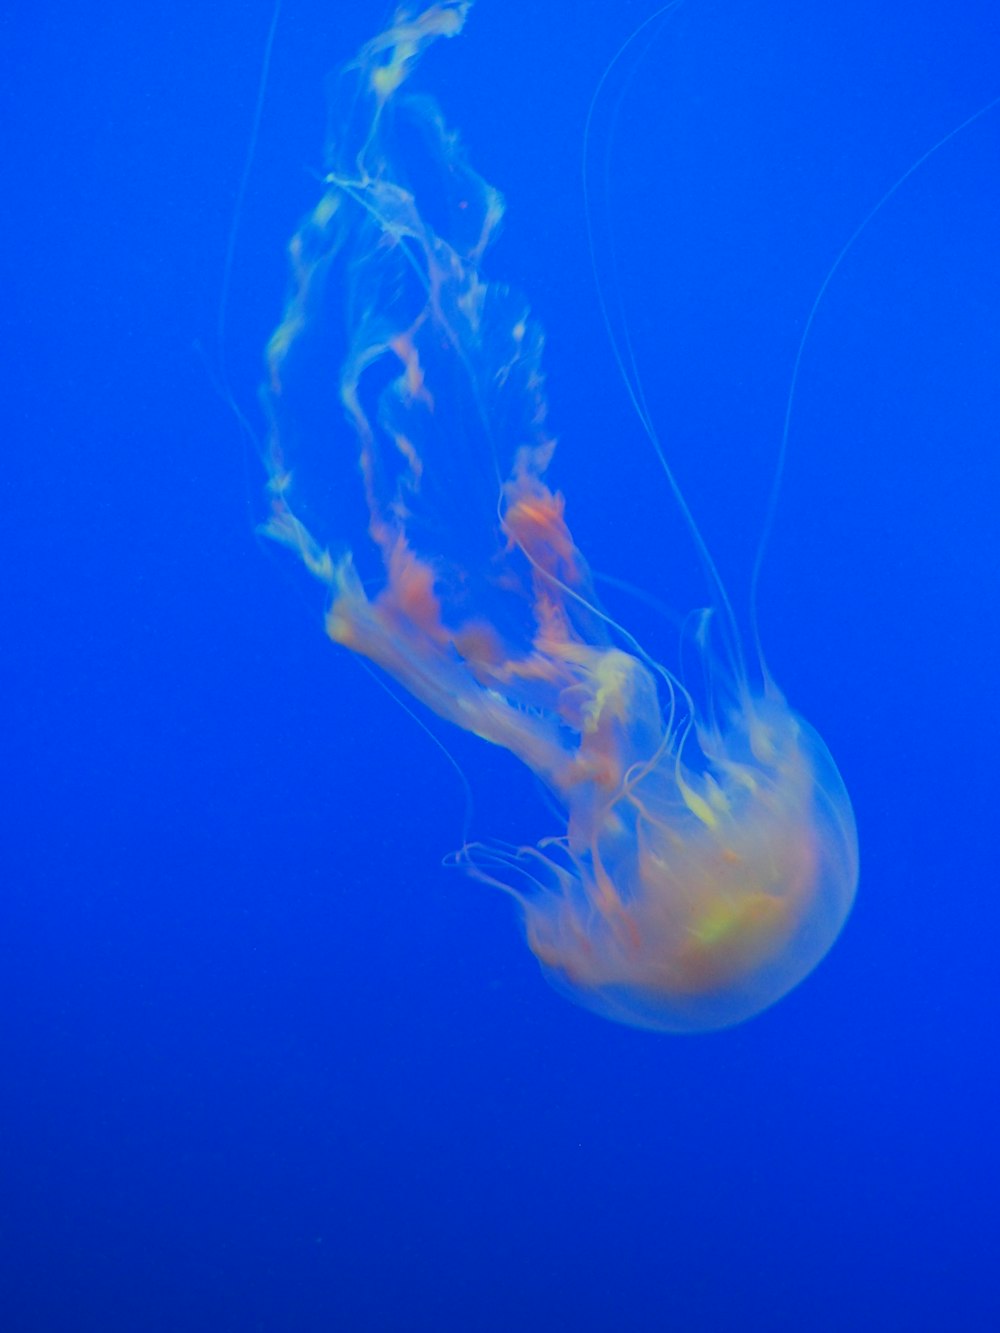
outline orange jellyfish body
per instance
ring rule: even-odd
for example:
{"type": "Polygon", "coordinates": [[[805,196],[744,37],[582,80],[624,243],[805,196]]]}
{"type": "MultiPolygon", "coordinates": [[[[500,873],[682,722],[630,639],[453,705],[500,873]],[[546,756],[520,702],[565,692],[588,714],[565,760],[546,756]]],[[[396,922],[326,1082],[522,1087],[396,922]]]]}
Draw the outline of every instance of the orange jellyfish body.
{"type": "Polygon", "coordinates": [[[565,827],[537,847],[465,846],[454,860],[518,900],[529,945],[552,983],[579,1003],[617,1021],[674,1032],[726,1027],[757,1013],[796,985],[831,947],[850,909],[858,877],[851,802],[825,745],[770,683],[755,692],[736,668],[700,710],[674,674],[650,660],[601,613],[566,520],[564,499],[545,480],[555,443],[547,432],[539,329],[519,296],[482,276],[481,259],[503,213],[501,197],[476,174],[432,101],[406,95],[406,78],[429,43],[459,33],[472,0],[454,0],[418,12],[405,8],[342,74],[325,194],[292,243],[293,295],[269,348],[271,535],[293,548],[330,591],[326,628],[331,639],[375,663],[439,716],[513,754],[543,781],[566,812],[565,827]]]}

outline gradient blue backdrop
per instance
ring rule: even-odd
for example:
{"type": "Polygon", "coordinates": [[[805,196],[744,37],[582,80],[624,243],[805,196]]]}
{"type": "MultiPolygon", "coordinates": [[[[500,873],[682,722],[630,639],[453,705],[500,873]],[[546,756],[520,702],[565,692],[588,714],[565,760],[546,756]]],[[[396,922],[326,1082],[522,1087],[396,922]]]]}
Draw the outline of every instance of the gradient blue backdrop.
{"type": "MultiPolygon", "coordinates": [[[[803,363],[785,489],[761,590],[761,628],[776,677],[833,748],[856,803],[864,861],[858,904],[840,944],[811,980],[764,1017],[724,1035],[681,1040],[618,1028],[571,1007],[543,985],[506,902],[440,866],[462,835],[463,792],[439,750],[320,629],[318,595],[290,561],[257,540],[263,477],[213,379],[222,270],[272,10],[261,3],[56,4],[3,9],[3,199],[0,271],[4,321],[3,842],[0,942],[0,1325],[7,1333],[673,1331],[992,1330],[1000,1327],[997,1196],[997,708],[1000,426],[998,110],[930,160],[868,227],[830,286],[803,363]]],[[[825,271],[866,210],[924,150],[999,91],[994,5],[690,0],[667,25],[623,105],[610,179],[623,295],[653,411],[736,601],[744,605],[798,337],[825,271]]],[[[685,610],[700,593],[675,513],[618,380],[592,288],[578,174],[583,127],[594,85],[646,5],[480,0],[460,41],[442,44],[422,71],[510,211],[489,271],[524,288],[547,329],[551,413],[562,442],[555,473],[592,564],[685,610]]],[[[263,346],[285,298],[285,242],[314,200],[322,156],[325,74],[384,22],[380,4],[285,0],[236,249],[224,354],[235,395],[254,420],[263,346]]],[[[476,832],[521,840],[546,827],[531,786],[504,757],[440,730],[474,785],[476,832]]],[[[614,596],[614,609],[668,650],[671,636],[645,606],[614,596]]]]}

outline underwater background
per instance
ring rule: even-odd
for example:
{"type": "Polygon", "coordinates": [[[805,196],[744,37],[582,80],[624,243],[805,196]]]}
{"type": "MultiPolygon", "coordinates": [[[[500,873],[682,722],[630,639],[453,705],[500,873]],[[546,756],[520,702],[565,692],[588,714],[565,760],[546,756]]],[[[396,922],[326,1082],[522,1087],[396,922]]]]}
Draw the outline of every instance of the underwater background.
{"type": "MultiPolygon", "coordinates": [[[[124,5],[3,10],[4,184],[0,270],[4,303],[4,828],[0,894],[0,1323],[4,1333],[375,1330],[992,1330],[999,1327],[996,781],[1000,463],[999,108],[984,114],[932,155],[878,212],[843,259],[820,304],[798,377],[781,502],[759,589],[760,634],[774,677],[829,744],[853,798],[861,845],[861,888],[843,936],[812,977],[760,1018],[720,1034],[676,1038],[617,1027],[568,1004],[543,983],[508,901],[441,864],[464,837],[465,791],[442,748],[322,631],[322,594],[285,553],[258,537],[266,477],[219,381],[262,436],[263,351],[287,296],[287,241],[320,192],[328,74],[387,22],[383,6],[286,0],[278,20],[221,322],[220,301],[273,10],[269,4],[124,5]]],[[[831,264],[876,201],[934,144],[1000,93],[992,8],[983,3],[824,6],[691,0],[671,14],[626,87],[617,82],[593,118],[618,260],[599,225],[596,257],[620,294],[652,414],[735,604],[744,615],[799,339],[831,264]]],[[[523,289],[545,329],[550,420],[561,442],[551,473],[613,612],[666,659],[678,628],[619,580],[683,613],[707,597],[671,494],[627,399],[595,298],[580,177],[584,124],[600,76],[648,6],[477,1],[462,37],[432,50],[418,73],[509,210],[486,271],[523,289]]],[[[474,835],[526,842],[550,831],[552,816],[512,759],[427,719],[472,785],[474,835]]]]}

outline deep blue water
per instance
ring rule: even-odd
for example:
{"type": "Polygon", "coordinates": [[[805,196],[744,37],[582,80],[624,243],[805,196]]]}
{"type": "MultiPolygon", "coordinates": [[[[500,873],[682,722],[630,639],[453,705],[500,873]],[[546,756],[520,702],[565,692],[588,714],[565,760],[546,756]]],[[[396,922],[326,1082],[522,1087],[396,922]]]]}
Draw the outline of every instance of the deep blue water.
{"type": "MultiPolygon", "coordinates": [[[[254,533],[264,513],[263,474],[215,380],[223,358],[235,396],[258,430],[263,347],[285,300],[287,239],[318,194],[326,74],[383,25],[381,5],[284,2],[237,239],[224,348],[218,346],[220,289],[271,14],[270,4],[94,5],[4,11],[4,523],[4,853],[0,902],[0,1326],[8,1333],[451,1331],[990,1330],[1000,1327],[997,1194],[997,707],[1000,439],[999,109],[936,152],[871,221],[831,281],[803,359],[780,509],[760,591],[761,634],[776,678],[834,751],[855,802],[863,853],[860,896],[842,939],[812,978],[761,1018],[721,1035],[677,1039],[616,1027],[567,1004],[542,982],[506,901],[441,866],[462,836],[463,792],[442,753],[355,663],[326,642],[309,580],[254,533]]],[[[1000,92],[992,7],[979,0],[826,6],[691,0],[666,25],[623,100],[609,173],[622,295],[653,415],[736,602],[745,605],[798,339],[831,262],[876,200],[935,142],[1000,92]]],[[[685,611],[701,595],[679,522],[616,372],[594,297],[579,180],[583,121],[602,70],[648,6],[479,1],[463,36],[433,52],[421,72],[510,210],[488,271],[525,289],[547,330],[551,416],[562,442],[554,471],[591,564],[685,611]]],[[[476,833],[524,840],[546,824],[532,786],[502,756],[437,728],[473,784],[476,833]]],[[[658,631],[650,608],[623,597],[614,610],[646,636],[658,631]]]]}

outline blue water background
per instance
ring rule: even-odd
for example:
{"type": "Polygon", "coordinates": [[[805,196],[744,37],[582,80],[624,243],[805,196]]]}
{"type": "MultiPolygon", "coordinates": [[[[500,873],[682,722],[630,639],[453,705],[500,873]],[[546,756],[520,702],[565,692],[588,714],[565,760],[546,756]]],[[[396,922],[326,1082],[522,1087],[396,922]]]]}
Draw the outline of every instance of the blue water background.
{"type": "MultiPolygon", "coordinates": [[[[7,1333],[657,1331],[993,1330],[1000,1327],[997,1196],[998,640],[1000,110],[936,153],[868,226],[829,287],[803,360],[782,500],[761,587],[761,633],[775,677],[831,745],[854,799],[862,844],[862,887],[843,938],[814,976],[766,1015],[723,1035],[676,1039],[616,1027],[567,1004],[543,984],[506,901],[441,866],[462,837],[463,791],[442,752],[354,661],[323,639],[320,595],[290,560],[258,539],[263,475],[214,379],[223,354],[234,394],[258,430],[262,348],[283,307],[288,236],[318,196],[326,73],[383,24],[380,5],[285,0],[235,252],[224,350],[217,342],[221,281],[271,12],[268,4],[8,7],[4,17],[4,387],[3,842],[0,949],[0,1325],[7,1333]]],[[[622,296],[654,418],[738,607],[744,608],[799,335],[825,272],[870,205],[934,142],[1000,91],[993,6],[980,2],[821,5],[690,0],[667,25],[623,101],[609,176],[622,296]]],[[[545,326],[557,480],[590,563],[686,611],[706,596],[667,490],[618,378],[591,281],[579,172],[583,121],[600,73],[647,6],[479,1],[463,37],[432,52],[422,73],[510,210],[488,271],[525,289],[545,326]]],[[[550,826],[531,784],[504,756],[433,725],[470,777],[476,834],[523,840],[550,826]]],[[[613,608],[669,659],[677,630],[639,601],[613,592],[613,608]]]]}

